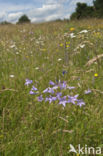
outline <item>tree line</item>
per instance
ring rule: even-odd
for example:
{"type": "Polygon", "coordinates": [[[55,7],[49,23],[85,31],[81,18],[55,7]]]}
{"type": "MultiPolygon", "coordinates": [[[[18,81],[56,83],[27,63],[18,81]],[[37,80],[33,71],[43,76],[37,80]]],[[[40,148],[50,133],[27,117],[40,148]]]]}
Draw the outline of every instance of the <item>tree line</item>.
{"type": "MultiPolygon", "coordinates": [[[[70,17],[71,21],[72,19],[76,19],[80,20],[78,19],[91,18],[95,18],[93,17],[99,18],[103,18],[103,0],[93,0],[93,6],[89,6],[85,3],[80,3],[79,1],[76,5],[75,13],[74,11],[70,17]]],[[[17,23],[18,24],[26,23],[30,23],[31,22],[27,15],[22,15],[19,19],[17,23]]],[[[6,21],[0,23],[3,24],[12,24],[6,21]]]]}
{"type": "Polygon", "coordinates": [[[70,17],[70,19],[76,19],[80,20],[78,19],[89,18],[96,18],[94,17],[99,18],[103,18],[103,0],[93,0],[93,6],[89,6],[85,3],[80,3],[79,1],[76,5],[76,8],[75,13],[74,11],[70,17]]]}
{"type": "MultiPolygon", "coordinates": [[[[25,15],[23,15],[19,18],[17,23],[15,24],[17,24],[30,23],[31,21],[28,17],[28,16],[24,14],[25,15]]],[[[5,21],[4,21],[0,23],[2,25],[7,25],[12,23],[5,21]]]]}

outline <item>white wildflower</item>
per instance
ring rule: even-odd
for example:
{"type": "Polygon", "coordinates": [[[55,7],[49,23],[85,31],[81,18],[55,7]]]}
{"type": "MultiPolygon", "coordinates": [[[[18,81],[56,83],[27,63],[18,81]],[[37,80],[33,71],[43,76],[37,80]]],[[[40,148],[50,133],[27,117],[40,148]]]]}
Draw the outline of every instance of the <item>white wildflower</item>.
{"type": "Polygon", "coordinates": [[[75,38],[76,37],[73,32],[72,34],[71,32],[70,36],[71,38],[75,38]]]}
{"type": "Polygon", "coordinates": [[[58,61],[59,62],[63,59],[59,58],[58,61]]]}
{"type": "Polygon", "coordinates": [[[14,75],[10,75],[10,78],[14,78],[14,75]]]}
{"type": "Polygon", "coordinates": [[[36,67],[35,70],[39,70],[39,67],[36,67]]]}
{"type": "Polygon", "coordinates": [[[80,34],[83,33],[87,33],[89,31],[87,30],[83,30],[79,32],[80,34]]]}
{"type": "Polygon", "coordinates": [[[81,47],[79,48],[84,48],[85,46],[85,44],[83,44],[79,46],[81,47]]]}

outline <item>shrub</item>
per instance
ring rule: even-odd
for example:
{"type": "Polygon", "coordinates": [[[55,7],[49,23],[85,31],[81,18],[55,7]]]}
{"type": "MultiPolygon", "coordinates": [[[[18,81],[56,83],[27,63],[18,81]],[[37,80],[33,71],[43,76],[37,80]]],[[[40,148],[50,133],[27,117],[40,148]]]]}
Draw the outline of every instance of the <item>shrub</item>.
{"type": "Polygon", "coordinates": [[[30,20],[27,15],[22,15],[19,19],[17,23],[19,24],[26,23],[30,23],[30,20]]]}

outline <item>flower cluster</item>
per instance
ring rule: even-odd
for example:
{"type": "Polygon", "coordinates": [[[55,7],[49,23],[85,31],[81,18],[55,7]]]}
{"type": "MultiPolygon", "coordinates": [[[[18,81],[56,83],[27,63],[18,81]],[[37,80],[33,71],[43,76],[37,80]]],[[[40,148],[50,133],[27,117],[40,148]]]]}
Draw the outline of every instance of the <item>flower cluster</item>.
{"type": "MultiPolygon", "coordinates": [[[[46,102],[48,101],[50,103],[57,101],[59,105],[60,104],[63,105],[65,108],[66,104],[70,103],[74,105],[77,105],[81,107],[81,106],[85,105],[85,101],[84,103],[83,99],[78,99],[79,95],[77,94],[73,96],[74,95],[70,96],[72,95],[65,95],[65,91],[70,90],[72,90],[76,88],[73,86],[68,86],[66,82],[67,81],[60,82],[62,81],[59,81],[55,83],[54,82],[50,80],[49,83],[49,87],[48,87],[42,91],[42,92],[37,98],[39,102],[45,101],[46,102]]],[[[35,94],[39,93],[37,88],[33,85],[29,93],[29,94],[33,95],[32,94],[36,95],[35,94]]],[[[28,85],[33,83],[33,81],[28,79],[26,79],[25,85],[27,85],[28,87],[28,85]]],[[[84,94],[88,94],[91,93],[91,90],[89,89],[87,90],[86,91],[85,89],[84,94]]]]}
{"type": "MultiPolygon", "coordinates": [[[[37,91],[39,90],[33,85],[29,93],[29,94],[33,95],[34,93],[34,95],[38,93],[37,91]]],[[[28,79],[26,79],[25,85],[28,86],[33,83],[33,81],[28,79]]]]}

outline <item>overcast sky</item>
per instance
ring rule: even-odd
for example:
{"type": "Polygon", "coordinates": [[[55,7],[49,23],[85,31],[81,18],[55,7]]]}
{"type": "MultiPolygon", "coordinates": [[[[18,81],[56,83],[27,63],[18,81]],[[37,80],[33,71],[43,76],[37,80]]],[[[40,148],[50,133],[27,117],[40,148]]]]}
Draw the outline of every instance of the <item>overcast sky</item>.
{"type": "Polygon", "coordinates": [[[0,0],[0,21],[5,21],[13,22],[13,23],[17,22],[19,17],[20,17],[24,14],[28,15],[32,22],[36,22],[47,21],[58,19],[69,18],[71,13],[75,10],[76,4],[78,2],[84,2],[88,4],[89,5],[91,5],[93,0],[0,0]]]}

